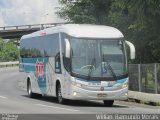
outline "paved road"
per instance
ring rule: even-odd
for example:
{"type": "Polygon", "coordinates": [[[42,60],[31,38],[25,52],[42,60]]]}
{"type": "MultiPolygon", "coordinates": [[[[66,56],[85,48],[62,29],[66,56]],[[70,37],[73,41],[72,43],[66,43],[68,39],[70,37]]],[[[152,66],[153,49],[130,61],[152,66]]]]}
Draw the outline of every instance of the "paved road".
{"type": "MultiPolygon", "coordinates": [[[[104,107],[102,102],[94,101],[72,101],[67,105],[61,105],[57,103],[55,98],[51,97],[45,97],[34,99],[32,99],[27,96],[27,92],[23,89],[22,82],[24,78],[22,74],[20,73],[19,72],[17,67],[13,67],[15,68],[10,68],[0,69],[0,113],[24,114],[84,114],[97,114],[101,113],[108,114],[116,114],[114,113],[121,114],[127,114],[125,113],[134,114],[160,114],[160,107],[158,106],[151,106],[122,101],[116,101],[113,107],[104,107]]],[[[44,117],[39,117],[42,118],[44,117]]]]}

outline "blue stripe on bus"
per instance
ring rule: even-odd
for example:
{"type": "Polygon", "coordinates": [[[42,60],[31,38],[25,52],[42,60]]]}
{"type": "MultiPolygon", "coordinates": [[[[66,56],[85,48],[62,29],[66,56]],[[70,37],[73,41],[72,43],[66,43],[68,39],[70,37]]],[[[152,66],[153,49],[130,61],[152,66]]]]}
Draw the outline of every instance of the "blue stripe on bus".
{"type": "Polygon", "coordinates": [[[46,94],[46,63],[48,63],[49,59],[47,58],[22,58],[24,69],[24,71],[28,73],[31,72],[35,75],[35,77],[37,80],[37,82],[42,94],[46,94]],[[44,76],[45,77],[37,76],[36,67],[36,63],[39,62],[43,62],[44,64],[44,72],[43,70],[44,74],[44,76]]]}
{"type": "MultiPolygon", "coordinates": [[[[75,77],[77,78],[74,79],[86,82],[99,83],[101,83],[100,79],[99,81],[97,80],[98,81],[92,80],[87,80],[75,77]]],[[[117,80],[116,83],[121,83],[121,84],[125,82],[128,78],[124,78],[124,79],[117,80]]]]}
{"type": "Polygon", "coordinates": [[[117,80],[116,83],[121,83],[121,84],[125,82],[127,79],[126,77],[125,79],[117,80]]]}

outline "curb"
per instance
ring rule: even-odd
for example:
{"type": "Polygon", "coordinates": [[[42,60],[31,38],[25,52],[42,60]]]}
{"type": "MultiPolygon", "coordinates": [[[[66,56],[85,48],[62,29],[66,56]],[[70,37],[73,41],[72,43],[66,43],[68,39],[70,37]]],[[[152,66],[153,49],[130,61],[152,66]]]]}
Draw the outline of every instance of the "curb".
{"type": "Polygon", "coordinates": [[[156,106],[160,106],[160,94],[156,94],[146,93],[134,91],[130,91],[129,89],[128,94],[129,101],[139,103],[151,105],[156,106]]]}
{"type": "Polygon", "coordinates": [[[0,62],[0,68],[8,67],[12,67],[20,65],[19,64],[19,62],[17,61],[13,61],[15,62],[0,62]]]}

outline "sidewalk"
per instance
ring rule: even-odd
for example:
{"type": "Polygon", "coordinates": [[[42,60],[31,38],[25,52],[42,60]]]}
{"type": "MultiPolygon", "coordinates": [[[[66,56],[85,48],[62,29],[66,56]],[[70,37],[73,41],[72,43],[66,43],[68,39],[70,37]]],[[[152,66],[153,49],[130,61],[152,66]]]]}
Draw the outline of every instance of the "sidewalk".
{"type": "Polygon", "coordinates": [[[154,105],[160,105],[160,94],[153,94],[140,92],[134,91],[130,91],[129,89],[128,95],[129,99],[133,99],[138,102],[148,103],[154,105]]]}

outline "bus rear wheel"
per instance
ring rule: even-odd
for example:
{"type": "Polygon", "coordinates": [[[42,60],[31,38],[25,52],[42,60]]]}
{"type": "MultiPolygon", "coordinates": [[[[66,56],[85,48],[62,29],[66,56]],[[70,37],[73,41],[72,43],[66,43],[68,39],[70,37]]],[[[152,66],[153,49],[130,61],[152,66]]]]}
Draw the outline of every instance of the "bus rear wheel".
{"type": "Polygon", "coordinates": [[[30,79],[27,84],[27,89],[28,95],[30,98],[34,98],[35,96],[35,95],[32,91],[30,79]]]}
{"type": "Polygon", "coordinates": [[[61,86],[59,83],[57,91],[57,95],[58,103],[63,104],[65,104],[65,99],[62,97],[61,86]]]}
{"type": "Polygon", "coordinates": [[[113,106],[114,100],[103,100],[104,104],[106,107],[110,107],[113,106]]]}

